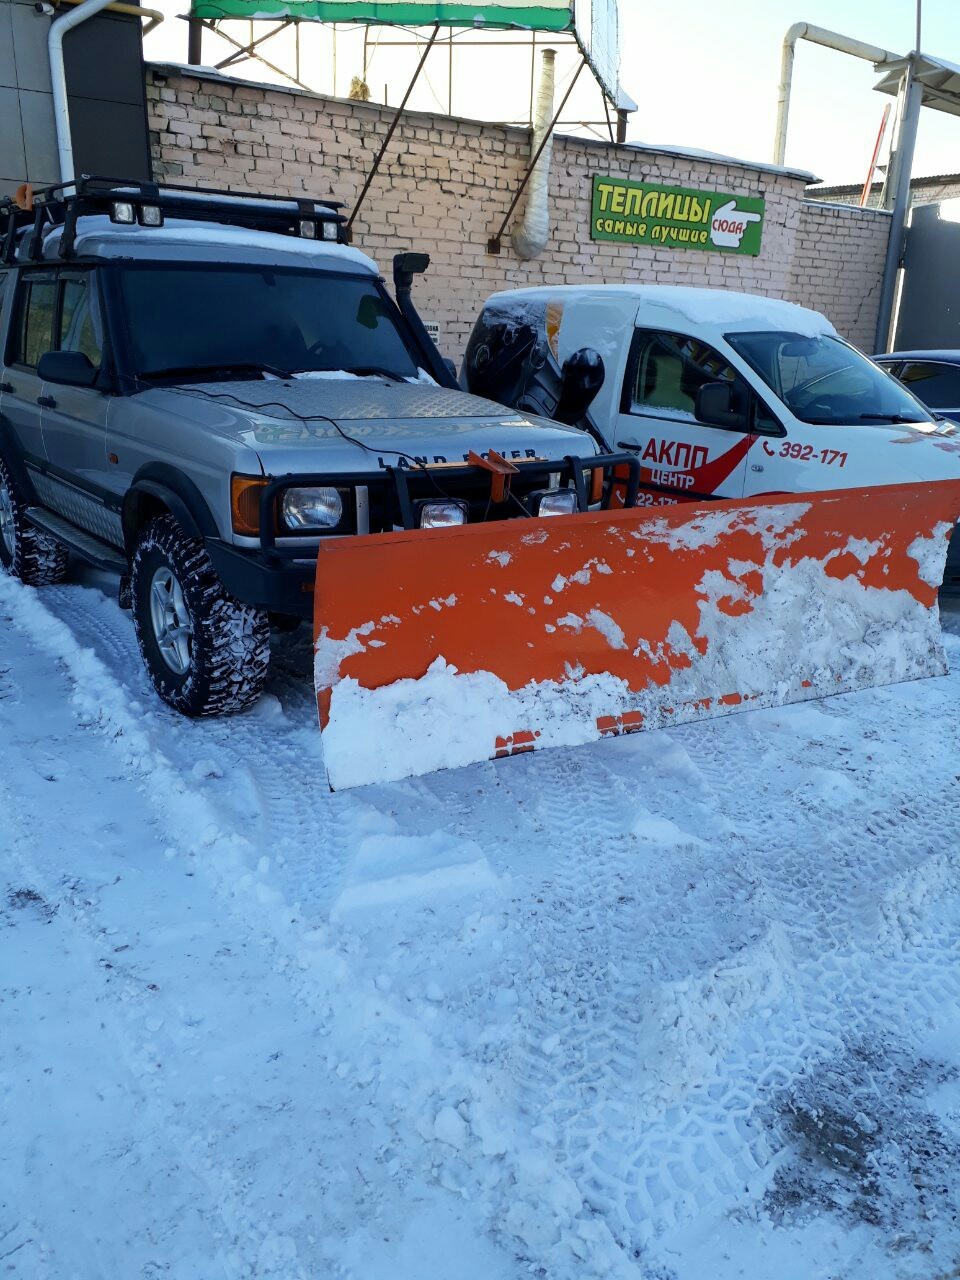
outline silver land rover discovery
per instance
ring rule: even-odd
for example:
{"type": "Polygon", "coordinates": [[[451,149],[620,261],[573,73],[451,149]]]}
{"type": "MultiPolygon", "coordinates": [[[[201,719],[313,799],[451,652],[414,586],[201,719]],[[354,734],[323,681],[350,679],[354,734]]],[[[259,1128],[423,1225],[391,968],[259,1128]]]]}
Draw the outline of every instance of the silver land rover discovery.
{"type": "Polygon", "coordinates": [[[0,206],[0,563],[29,585],[60,581],[71,553],[120,575],[120,603],[131,608],[144,661],[159,695],[188,716],[225,712],[247,707],[262,689],[269,662],[270,626],[309,616],[319,540],[391,530],[570,512],[606,500],[618,462],[574,424],[595,387],[596,361],[573,362],[552,411],[568,425],[515,411],[461,391],[411,304],[411,280],[429,263],[425,255],[400,253],[394,262],[395,299],[389,295],[375,263],[346,242],[338,205],[82,178],[0,206]],[[488,462],[495,457],[515,467],[505,501],[493,502],[488,462]]]}

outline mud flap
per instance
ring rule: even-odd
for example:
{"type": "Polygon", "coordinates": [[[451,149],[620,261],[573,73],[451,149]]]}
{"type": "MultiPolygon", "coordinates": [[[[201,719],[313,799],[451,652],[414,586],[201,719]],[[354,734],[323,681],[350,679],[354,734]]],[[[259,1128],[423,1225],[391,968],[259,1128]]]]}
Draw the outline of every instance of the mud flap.
{"type": "Polygon", "coordinates": [[[960,512],[960,481],[947,481],[662,508],[634,509],[341,539],[323,544],[318,557],[315,602],[315,678],[327,776],[333,789],[389,781],[547,747],[573,746],[616,735],[946,673],[937,602],[950,532],[960,512]]]}

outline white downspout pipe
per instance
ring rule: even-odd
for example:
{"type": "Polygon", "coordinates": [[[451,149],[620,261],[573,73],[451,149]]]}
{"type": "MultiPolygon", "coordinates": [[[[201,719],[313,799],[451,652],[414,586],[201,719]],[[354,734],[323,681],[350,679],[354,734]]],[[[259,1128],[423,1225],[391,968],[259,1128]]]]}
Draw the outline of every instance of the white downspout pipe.
{"type": "Polygon", "coordinates": [[[796,43],[801,39],[880,65],[888,62],[901,60],[901,56],[883,48],[804,22],[797,22],[789,28],[784,38],[782,50],[781,78],[778,93],[777,118],[773,158],[776,165],[784,165],[793,69],[796,43]]]}
{"type": "MultiPolygon", "coordinates": [[[[551,137],[547,141],[530,177],[527,189],[524,216],[521,224],[512,234],[513,247],[519,258],[526,260],[534,259],[544,251],[549,239],[549,184],[553,142],[551,137]]],[[[543,53],[531,148],[531,158],[536,155],[545,136],[552,126],[554,114],[555,68],[555,51],[547,48],[543,53]]]]}
{"type": "Polygon", "coordinates": [[[75,179],[69,112],[63,52],[63,39],[67,32],[108,7],[112,0],[86,0],[64,14],[52,21],[48,34],[48,49],[61,183],[69,182],[75,179]]]}

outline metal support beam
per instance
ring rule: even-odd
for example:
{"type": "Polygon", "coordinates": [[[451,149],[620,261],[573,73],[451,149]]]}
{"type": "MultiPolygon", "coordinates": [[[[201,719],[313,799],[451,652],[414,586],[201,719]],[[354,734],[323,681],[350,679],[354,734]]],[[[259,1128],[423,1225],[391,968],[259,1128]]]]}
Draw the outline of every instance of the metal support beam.
{"type": "Polygon", "coordinates": [[[488,241],[487,252],[492,255],[499,255],[502,250],[502,238],[520,199],[547,144],[550,139],[586,63],[584,59],[579,64],[548,130],[546,130],[540,144],[530,162],[499,229],[488,241]]]}
{"type": "Polygon", "coordinates": [[[244,45],[237,44],[237,50],[215,64],[215,69],[220,70],[231,66],[240,61],[261,57],[256,51],[261,45],[291,25],[292,19],[286,19],[273,29],[258,37],[252,38],[248,44],[244,45]]]}
{"type": "Polygon", "coordinates": [[[424,65],[440,31],[440,23],[436,23],[401,102],[395,113],[376,157],[345,228],[348,237],[372,183],[378,171],[384,155],[392,139],[408,101],[423,69],[424,65]]]}
{"type": "Polygon", "coordinates": [[[188,44],[187,61],[189,65],[197,66],[202,65],[202,35],[204,24],[200,19],[190,16],[187,20],[188,28],[188,44]]]}
{"type": "MultiPolygon", "coordinates": [[[[293,76],[287,71],[269,61],[255,50],[251,53],[246,53],[245,56],[251,60],[260,61],[268,68],[305,91],[316,92],[313,88],[293,76]]],[[[227,33],[222,27],[218,27],[214,21],[205,19],[201,21],[204,28],[219,36],[239,50],[247,48],[227,33]]]]}
{"type": "Polygon", "coordinates": [[[882,281],[874,348],[877,353],[889,351],[890,333],[899,271],[902,263],[906,236],[906,224],[911,198],[910,185],[923,91],[921,83],[913,77],[913,63],[911,63],[904,88],[904,97],[893,162],[895,169],[893,180],[894,201],[882,281]]]}

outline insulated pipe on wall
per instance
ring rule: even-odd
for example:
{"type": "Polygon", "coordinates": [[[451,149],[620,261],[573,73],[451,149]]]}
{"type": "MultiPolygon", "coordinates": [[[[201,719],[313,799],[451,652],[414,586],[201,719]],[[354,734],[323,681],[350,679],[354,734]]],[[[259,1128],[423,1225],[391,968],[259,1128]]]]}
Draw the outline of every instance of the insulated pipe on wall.
{"type": "Polygon", "coordinates": [[[880,47],[800,21],[789,28],[784,38],[782,53],[781,78],[778,93],[777,118],[773,158],[776,165],[784,165],[793,70],[796,42],[801,39],[871,62],[877,65],[900,60],[902,56],[880,47]]]}
{"type": "MultiPolygon", "coordinates": [[[[529,260],[538,257],[546,247],[549,237],[549,185],[552,150],[552,138],[548,138],[529,178],[524,216],[519,228],[512,233],[513,248],[521,259],[529,260]]],[[[536,105],[533,136],[531,142],[531,158],[535,157],[553,123],[555,79],[555,50],[545,49],[543,55],[536,105]]]]}
{"type": "Polygon", "coordinates": [[[48,48],[61,182],[71,182],[75,177],[67,91],[63,49],[63,40],[66,33],[108,7],[112,0],[85,0],[80,4],[52,21],[48,34],[48,48]]]}

